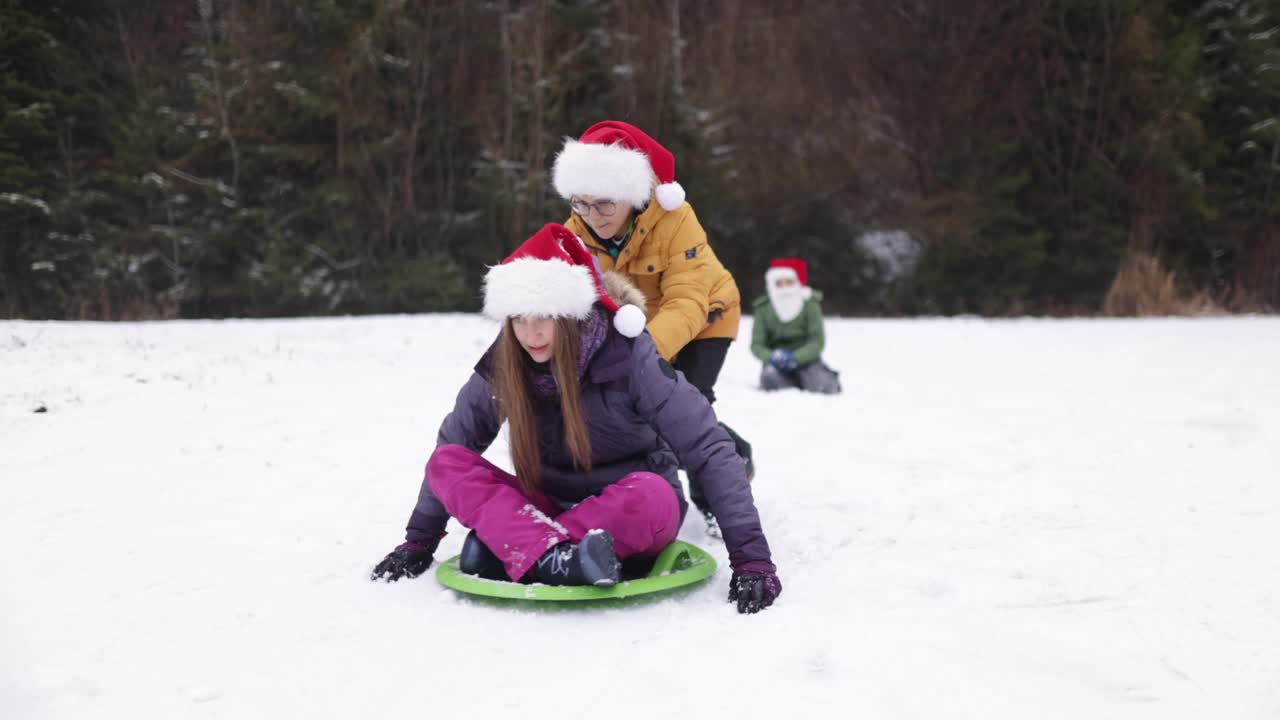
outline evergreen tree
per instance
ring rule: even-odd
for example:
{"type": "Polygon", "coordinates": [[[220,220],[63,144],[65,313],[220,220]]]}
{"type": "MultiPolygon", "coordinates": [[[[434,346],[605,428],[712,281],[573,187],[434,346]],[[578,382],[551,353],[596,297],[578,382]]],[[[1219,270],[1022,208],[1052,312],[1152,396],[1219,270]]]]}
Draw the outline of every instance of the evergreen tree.
{"type": "Polygon", "coordinates": [[[1215,0],[1211,2],[1175,3],[1181,15],[1200,30],[1202,38],[1200,86],[1205,102],[1202,117],[1208,144],[1200,169],[1212,209],[1210,221],[1198,224],[1199,236],[1175,249],[1176,267],[1186,269],[1224,294],[1239,280],[1272,303],[1280,303],[1280,269],[1262,266],[1280,262],[1280,238],[1276,230],[1280,220],[1280,3],[1245,0],[1215,0]]]}
{"type": "Polygon", "coordinates": [[[46,19],[30,12],[17,0],[0,0],[0,307],[5,315],[33,317],[64,317],[74,312],[77,289],[88,273],[93,238],[82,235],[65,219],[62,205],[68,192],[59,182],[57,168],[66,166],[75,122],[69,118],[76,99],[62,91],[60,76],[68,70],[65,49],[49,30],[46,19]]]}

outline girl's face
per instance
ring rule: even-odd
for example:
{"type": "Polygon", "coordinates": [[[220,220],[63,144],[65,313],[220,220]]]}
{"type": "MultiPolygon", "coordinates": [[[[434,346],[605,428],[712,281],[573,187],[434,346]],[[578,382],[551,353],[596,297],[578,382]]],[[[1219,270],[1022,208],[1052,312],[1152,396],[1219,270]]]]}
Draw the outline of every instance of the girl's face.
{"type": "Polygon", "coordinates": [[[516,316],[511,319],[512,327],[515,335],[522,348],[527,352],[534,362],[541,363],[546,362],[551,358],[552,348],[556,333],[556,324],[553,318],[533,316],[516,316]]]}
{"type": "Polygon", "coordinates": [[[577,195],[572,198],[571,204],[582,219],[602,239],[612,239],[621,234],[631,216],[631,208],[622,203],[589,195],[577,195]]]}

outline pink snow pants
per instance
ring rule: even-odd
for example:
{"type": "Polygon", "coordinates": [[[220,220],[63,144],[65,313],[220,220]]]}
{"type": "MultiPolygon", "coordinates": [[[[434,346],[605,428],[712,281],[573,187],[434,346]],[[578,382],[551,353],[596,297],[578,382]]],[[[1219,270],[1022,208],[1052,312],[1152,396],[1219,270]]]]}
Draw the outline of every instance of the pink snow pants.
{"type": "Polygon", "coordinates": [[[481,455],[461,445],[442,445],[435,450],[426,466],[425,480],[452,517],[473,530],[503,563],[511,580],[519,580],[548,548],[565,541],[579,542],[590,529],[603,529],[611,532],[618,557],[655,556],[675,539],[679,529],[679,504],[672,486],[657,473],[633,472],[605,489],[600,496],[589,497],[563,513],[544,494],[526,495],[519,488],[517,478],[485,460],[481,455]]]}

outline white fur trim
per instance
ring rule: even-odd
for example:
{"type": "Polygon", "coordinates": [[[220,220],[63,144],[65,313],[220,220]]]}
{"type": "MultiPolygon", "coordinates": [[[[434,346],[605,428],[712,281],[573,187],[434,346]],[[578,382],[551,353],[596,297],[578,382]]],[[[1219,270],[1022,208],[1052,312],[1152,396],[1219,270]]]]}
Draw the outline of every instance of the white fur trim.
{"type": "Polygon", "coordinates": [[[655,191],[660,206],[669,211],[674,211],[684,203],[686,195],[682,186],[678,182],[674,182],[659,185],[655,191]]]}
{"type": "Polygon", "coordinates": [[[598,297],[591,271],[584,266],[572,265],[561,260],[549,260],[527,257],[492,267],[484,278],[484,314],[492,319],[499,320],[514,316],[527,315],[547,317],[570,317],[581,320],[587,317],[598,297]]]}
{"type": "Polygon", "coordinates": [[[598,198],[609,199],[638,208],[644,206],[650,199],[656,180],[648,158],[644,153],[614,144],[583,143],[567,137],[565,145],[556,158],[553,167],[553,186],[565,200],[575,195],[588,195],[598,198]]]}
{"type": "Polygon", "coordinates": [[[788,267],[771,267],[766,270],[765,275],[766,282],[769,287],[775,286],[778,280],[784,278],[788,278],[795,281],[799,285],[799,280],[798,275],[794,268],[788,267]]]}
{"type": "Polygon", "coordinates": [[[635,305],[629,304],[620,307],[613,320],[615,328],[623,335],[630,338],[637,337],[645,328],[645,316],[644,311],[635,305]]]}

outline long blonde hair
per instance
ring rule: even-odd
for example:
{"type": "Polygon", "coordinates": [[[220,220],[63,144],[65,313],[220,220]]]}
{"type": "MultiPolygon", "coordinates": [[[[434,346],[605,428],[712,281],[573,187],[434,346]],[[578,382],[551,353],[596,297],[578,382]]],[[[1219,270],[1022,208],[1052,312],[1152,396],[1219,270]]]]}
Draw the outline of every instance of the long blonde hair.
{"type": "MultiPolygon", "coordinates": [[[[492,382],[498,404],[499,419],[509,423],[511,457],[520,487],[527,492],[540,491],[542,486],[542,463],[533,406],[534,391],[529,375],[530,358],[517,339],[509,317],[504,323],[495,350],[492,382]]],[[[549,364],[558,388],[567,446],[576,469],[587,471],[591,469],[591,446],[582,406],[577,360],[581,343],[579,322],[571,318],[555,318],[556,327],[549,364]]]]}

